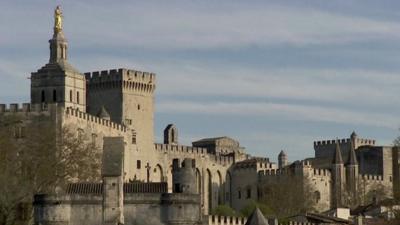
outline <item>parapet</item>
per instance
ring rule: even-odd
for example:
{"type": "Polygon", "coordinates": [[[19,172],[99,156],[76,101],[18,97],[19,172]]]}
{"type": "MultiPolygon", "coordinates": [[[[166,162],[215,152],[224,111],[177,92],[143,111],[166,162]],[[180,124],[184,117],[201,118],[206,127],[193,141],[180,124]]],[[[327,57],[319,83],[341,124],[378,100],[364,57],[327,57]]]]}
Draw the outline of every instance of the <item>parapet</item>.
{"type": "Polygon", "coordinates": [[[35,113],[50,112],[51,109],[55,107],[57,107],[57,105],[56,103],[52,104],[37,104],[23,103],[21,108],[20,104],[14,103],[8,106],[5,104],[0,104],[0,114],[9,113],[28,113],[32,112],[35,113]]]}
{"type": "Polygon", "coordinates": [[[116,123],[109,120],[105,119],[95,116],[86,113],[74,108],[70,107],[66,108],[64,113],[67,115],[72,116],[79,119],[85,120],[89,122],[108,127],[114,129],[124,132],[128,131],[127,130],[127,127],[121,124],[116,123]]]}
{"type": "Polygon", "coordinates": [[[247,219],[248,218],[240,217],[228,216],[212,215],[208,215],[208,225],[243,225],[246,223],[247,219]]]}
{"type": "Polygon", "coordinates": [[[321,176],[326,177],[324,176],[328,177],[331,177],[331,171],[328,169],[324,169],[314,168],[313,171],[314,176],[321,176]]]}
{"type": "MultiPolygon", "coordinates": [[[[351,139],[349,138],[345,139],[330,140],[314,141],[314,148],[319,147],[329,146],[339,144],[349,144],[351,143],[351,139]]],[[[355,138],[355,145],[357,146],[366,145],[370,145],[374,146],[376,142],[376,140],[370,139],[355,138]]]]}
{"type": "Polygon", "coordinates": [[[367,174],[360,174],[360,175],[362,179],[362,180],[367,181],[383,181],[383,176],[379,175],[367,174]]]}
{"type": "Polygon", "coordinates": [[[120,87],[122,86],[124,89],[128,89],[132,90],[152,93],[155,89],[156,75],[153,73],[131,70],[121,68],[119,69],[105,70],[101,71],[89,72],[85,73],[85,77],[87,82],[88,88],[100,89],[120,87]]]}
{"type": "Polygon", "coordinates": [[[229,165],[233,163],[234,163],[234,157],[230,155],[212,154],[208,153],[206,148],[188,146],[178,145],[163,144],[155,143],[155,150],[159,152],[163,152],[166,154],[170,153],[181,154],[185,156],[186,157],[193,157],[193,158],[201,156],[208,156],[210,160],[221,165],[229,165]]]}

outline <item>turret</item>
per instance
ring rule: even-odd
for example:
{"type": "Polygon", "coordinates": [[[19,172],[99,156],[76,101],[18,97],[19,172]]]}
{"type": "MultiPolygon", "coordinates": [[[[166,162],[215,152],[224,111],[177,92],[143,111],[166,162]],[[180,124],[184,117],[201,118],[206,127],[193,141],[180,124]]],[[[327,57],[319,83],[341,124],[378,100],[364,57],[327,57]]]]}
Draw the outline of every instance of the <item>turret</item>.
{"type": "Polygon", "coordinates": [[[345,174],[344,173],[344,166],[340,148],[339,143],[337,142],[332,162],[332,169],[331,167],[332,173],[332,186],[333,184],[332,191],[332,207],[334,208],[341,207],[342,205],[342,200],[344,185],[345,174]]]}
{"type": "Polygon", "coordinates": [[[178,133],[177,129],[174,124],[169,124],[164,130],[164,144],[177,145],[178,143],[178,133]]]}
{"type": "Polygon", "coordinates": [[[110,115],[104,106],[102,106],[100,110],[97,114],[98,117],[104,119],[110,120],[111,116],[110,118],[110,115]]]}
{"type": "MultiPolygon", "coordinates": [[[[355,196],[357,196],[358,186],[358,182],[357,182],[359,170],[358,163],[353,143],[351,143],[351,145],[349,153],[348,160],[346,164],[346,182],[347,190],[351,196],[354,201],[355,199],[356,201],[355,196]]],[[[357,202],[352,202],[355,203],[357,202]]]]}
{"type": "Polygon", "coordinates": [[[279,169],[281,169],[285,167],[287,164],[288,166],[288,157],[286,153],[283,150],[279,153],[278,158],[278,163],[279,169]]]}
{"type": "Polygon", "coordinates": [[[195,159],[185,158],[181,164],[179,159],[173,159],[173,169],[172,173],[173,179],[173,192],[175,193],[196,194],[197,194],[196,179],[196,172],[195,159]]]}

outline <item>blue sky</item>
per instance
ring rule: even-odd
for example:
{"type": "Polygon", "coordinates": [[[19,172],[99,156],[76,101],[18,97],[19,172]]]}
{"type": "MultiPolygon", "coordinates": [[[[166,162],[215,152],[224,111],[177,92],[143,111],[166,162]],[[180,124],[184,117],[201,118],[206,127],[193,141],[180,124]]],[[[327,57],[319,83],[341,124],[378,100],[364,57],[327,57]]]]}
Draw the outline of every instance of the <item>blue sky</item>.
{"type": "Polygon", "coordinates": [[[0,1],[0,103],[29,102],[29,75],[48,61],[48,41],[51,37],[53,21],[53,8],[61,3],[64,13],[64,31],[69,42],[69,61],[82,72],[102,70],[122,67],[153,72],[157,74],[155,127],[157,141],[161,141],[163,128],[169,123],[175,123],[179,130],[181,144],[188,144],[199,138],[214,136],[229,136],[239,140],[249,153],[274,159],[282,148],[287,152],[290,160],[301,159],[313,155],[313,141],[348,137],[354,129],[361,137],[374,138],[382,145],[390,144],[399,133],[400,121],[400,22],[400,1],[340,0],[324,1],[320,0],[276,1],[226,1],[200,0],[187,1],[111,1],[102,0],[78,1],[0,1]]]}

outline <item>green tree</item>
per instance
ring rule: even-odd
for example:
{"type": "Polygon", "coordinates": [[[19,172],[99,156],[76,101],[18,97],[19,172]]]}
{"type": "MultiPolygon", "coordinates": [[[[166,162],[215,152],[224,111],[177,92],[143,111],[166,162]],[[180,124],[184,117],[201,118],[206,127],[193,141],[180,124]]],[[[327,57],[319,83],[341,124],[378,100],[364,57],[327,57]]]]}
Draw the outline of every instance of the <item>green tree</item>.
{"type": "Polygon", "coordinates": [[[0,212],[0,225],[29,224],[32,217],[32,208],[31,204],[34,194],[43,193],[53,193],[60,189],[63,189],[68,182],[75,181],[92,181],[100,178],[100,154],[96,146],[83,135],[77,135],[73,128],[67,127],[57,130],[55,124],[50,121],[48,117],[42,116],[38,116],[33,120],[16,116],[1,116],[0,121],[0,212]]]}
{"type": "Polygon", "coordinates": [[[217,207],[213,209],[211,214],[213,215],[228,216],[238,216],[237,212],[233,209],[227,205],[218,205],[217,207]]]}
{"type": "Polygon", "coordinates": [[[257,208],[259,208],[261,212],[262,212],[264,216],[273,217],[275,216],[275,212],[269,206],[262,203],[258,202],[252,200],[244,207],[240,210],[241,215],[245,217],[249,217],[254,211],[257,208]]]}

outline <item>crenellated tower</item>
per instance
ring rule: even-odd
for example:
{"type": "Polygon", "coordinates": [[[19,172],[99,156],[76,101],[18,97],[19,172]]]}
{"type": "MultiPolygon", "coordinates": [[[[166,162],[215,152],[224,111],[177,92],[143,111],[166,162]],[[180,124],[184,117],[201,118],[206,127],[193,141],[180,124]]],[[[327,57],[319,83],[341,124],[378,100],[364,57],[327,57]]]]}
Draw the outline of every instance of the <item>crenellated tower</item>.
{"type": "Polygon", "coordinates": [[[345,178],[344,167],[342,156],[339,144],[337,143],[333,158],[331,170],[332,178],[332,208],[342,207],[342,202],[345,178]]]}
{"type": "Polygon", "coordinates": [[[147,151],[154,148],[154,99],[155,83],[156,79],[155,74],[151,73],[125,69],[113,69],[115,70],[98,71],[89,73],[85,73],[87,88],[87,110],[89,114],[95,115],[104,107],[108,112],[112,122],[123,124],[131,129],[133,133],[132,144],[136,145],[141,150],[147,151]]]}
{"type": "Polygon", "coordinates": [[[31,103],[35,104],[42,103],[58,103],[59,106],[77,108],[81,111],[86,111],[86,82],[83,75],[81,73],[68,63],[67,59],[68,53],[68,43],[63,32],[63,18],[60,6],[57,7],[54,12],[54,23],[53,36],[51,40],[49,40],[50,46],[50,57],[48,63],[36,72],[31,73],[31,103]]]}

